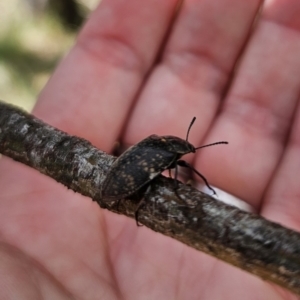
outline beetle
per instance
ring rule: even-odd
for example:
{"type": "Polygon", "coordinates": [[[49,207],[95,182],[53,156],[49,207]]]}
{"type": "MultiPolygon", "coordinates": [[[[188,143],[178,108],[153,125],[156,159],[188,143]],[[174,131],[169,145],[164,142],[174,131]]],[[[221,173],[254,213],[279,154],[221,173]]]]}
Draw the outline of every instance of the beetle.
{"type": "Polygon", "coordinates": [[[103,183],[101,193],[103,199],[110,200],[118,200],[123,199],[135,193],[150,182],[165,170],[175,169],[175,179],[177,179],[178,170],[178,166],[187,167],[194,171],[205,183],[207,187],[215,193],[214,189],[211,187],[205,177],[189,164],[180,158],[184,155],[190,153],[195,153],[197,149],[219,144],[228,144],[228,142],[222,141],[197,147],[188,142],[189,132],[196,119],[194,116],[188,128],[185,140],[175,136],[165,136],[151,135],[129,148],[116,159],[112,165],[103,183]]]}

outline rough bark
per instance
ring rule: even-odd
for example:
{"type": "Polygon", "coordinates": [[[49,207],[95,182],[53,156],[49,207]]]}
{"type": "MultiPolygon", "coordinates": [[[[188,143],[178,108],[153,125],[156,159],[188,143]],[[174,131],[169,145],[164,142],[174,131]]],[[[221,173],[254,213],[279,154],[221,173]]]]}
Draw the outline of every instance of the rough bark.
{"type": "Polygon", "coordinates": [[[178,201],[178,197],[174,192],[174,179],[160,176],[151,182],[149,186],[130,198],[119,201],[107,201],[101,198],[101,185],[115,158],[96,148],[89,142],[81,138],[69,135],[44,123],[40,120],[15,107],[0,102],[0,153],[29,166],[54,179],[69,188],[93,199],[103,208],[134,218],[140,200],[144,199],[139,209],[139,222],[152,229],[163,234],[174,238],[194,248],[204,252],[258,276],[282,286],[300,295],[300,234],[254,214],[245,212],[216,200],[190,186],[180,183],[177,192],[186,203],[185,205],[178,201]]]}

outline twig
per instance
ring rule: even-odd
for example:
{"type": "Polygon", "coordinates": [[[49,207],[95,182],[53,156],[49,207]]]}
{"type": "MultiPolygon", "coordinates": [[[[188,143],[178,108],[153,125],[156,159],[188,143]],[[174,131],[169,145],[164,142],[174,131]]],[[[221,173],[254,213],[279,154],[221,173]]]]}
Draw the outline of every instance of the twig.
{"type": "Polygon", "coordinates": [[[152,182],[145,194],[145,189],[129,199],[123,199],[120,203],[108,202],[101,198],[101,185],[109,169],[115,158],[96,148],[87,141],[81,138],[69,135],[48,125],[31,115],[15,107],[0,102],[0,152],[5,155],[34,168],[77,192],[89,197],[98,202],[101,207],[133,218],[139,201],[144,197],[144,202],[139,211],[139,221],[148,227],[163,234],[174,238],[194,248],[204,252],[272,282],[282,286],[300,295],[300,234],[275,223],[269,221],[257,215],[245,212],[216,200],[192,187],[180,183],[177,192],[187,205],[178,204],[177,196],[174,191],[174,180],[160,176],[152,182]]]}

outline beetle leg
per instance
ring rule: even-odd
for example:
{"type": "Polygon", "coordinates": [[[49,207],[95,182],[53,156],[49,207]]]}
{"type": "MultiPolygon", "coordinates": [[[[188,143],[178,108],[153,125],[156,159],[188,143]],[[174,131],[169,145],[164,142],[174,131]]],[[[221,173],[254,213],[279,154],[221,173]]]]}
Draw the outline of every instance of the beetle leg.
{"type": "Polygon", "coordinates": [[[143,225],[139,223],[138,218],[139,210],[141,207],[145,202],[145,197],[148,192],[149,194],[150,188],[151,190],[151,186],[150,184],[147,188],[147,190],[145,192],[143,197],[138,204],[135,211],[135,217],[136,223],[138,227],[142,227],[143,225]]]}
{"type": "Polygon", "coordinates": [[[180,166],[189,168],[193,171],[200,177],[201,177],[204,182],[209,189],[213,192],[213,195],[217,195],[216,194],[215,190],[211,187],[205,177],[200,173],[192,166],[185,161],[183,160],[178,160],[177,163],[180,166]]]}
{"type": "Polygon", "coordinates": [[[174,180],[175,178],[175,188],[177,191],[178,187],[178,180],[177,182],[178,174],[178,167],[177,162],[174,167],[175,169],[174,180]]]}
{"type": "Polygon", "coordinates": [[[181,198],[177,191],[178,189],[178,179],[177,181],[178,175],[178,167],[177,162],[174,166],[175,170],[174,179],[174,191],[177,197],[180,201],[178,201],[182,204],[186,205],[185,201],[181,198]]]}
{"type": "Polygon", "coordinates": [[[140,202],[139,202],[135,211],[135,216],[136,224],[138,227],[142,227],[143,225],[139,223],[138,218],[138,214],[139,210],[144,203],[145,202],[144,197],[143,197],[140,202]]]}
{"type": "Polygon", "coordinates": [[[119,211],[119,207],[121,200],[122,199],[118,199],[117,202],[117,208],[116,206],[117,210],[118,211],[119,211]]]}

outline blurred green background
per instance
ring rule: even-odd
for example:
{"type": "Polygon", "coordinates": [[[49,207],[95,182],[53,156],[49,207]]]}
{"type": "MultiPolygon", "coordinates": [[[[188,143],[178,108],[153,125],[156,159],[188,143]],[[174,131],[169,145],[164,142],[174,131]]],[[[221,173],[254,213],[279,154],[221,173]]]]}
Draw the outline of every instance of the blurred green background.
{"type": "Polygon", "coordinates": [[[8,1],[0,1],[0,99],[5,101],[22,107],[29,111],[33,106],[39,93],[46,83],[49,77],[60,60],[69,50],[72,46],[76,37],[78,31],[87,18],[89,14],[97,5],[101,1],[97,0],[12,0],[8,1]]]}

